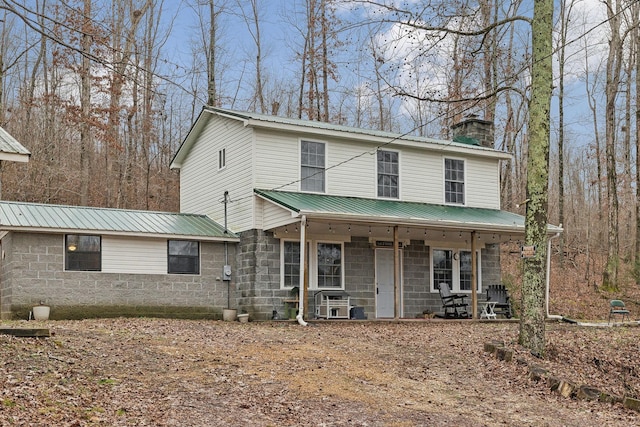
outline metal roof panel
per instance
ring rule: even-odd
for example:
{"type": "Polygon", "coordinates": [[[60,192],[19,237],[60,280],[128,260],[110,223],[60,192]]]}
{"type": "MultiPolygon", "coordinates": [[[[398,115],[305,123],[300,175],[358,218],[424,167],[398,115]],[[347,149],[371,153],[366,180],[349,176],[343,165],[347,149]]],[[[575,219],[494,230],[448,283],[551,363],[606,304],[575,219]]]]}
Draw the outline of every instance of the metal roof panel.
{"type": "Polygon", "coordinates": [[[27,229],[36,231],[40,229],[55,230],[76,230],[80,232],[85,232],[129,234],[146,234],[176,236],[210,239],[237,240],[238,236],[231,232],[226,233],[221,225],[204,215],[148,211],[85,207],[0,201],[0,229],[27,229]]]}
{"type": "MultiPolygon", "coordinates": [[[[386,200],[292,192],[260,190],[256,189],[255,193],[260,196],[292,211],[310,216],[368,221],[384,220],[399,224],[410,224],[428,226],[458,227],[474,229],[516,231],[524,231],[524,217],[514,213],[496,209],[479,208],[386,200]]],[[[549,224],[548,232],[561,232],[562,228],[549,224]]]]}

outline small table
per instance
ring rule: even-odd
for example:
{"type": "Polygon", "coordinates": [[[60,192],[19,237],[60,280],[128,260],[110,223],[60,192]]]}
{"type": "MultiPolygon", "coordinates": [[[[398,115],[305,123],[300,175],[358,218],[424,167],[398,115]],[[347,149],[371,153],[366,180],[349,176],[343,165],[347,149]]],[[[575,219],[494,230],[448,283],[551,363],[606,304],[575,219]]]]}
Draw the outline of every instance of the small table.
{"type": "Polygon", "coordinates": [[[478,302],[479,307],[480,305],[481,311],[480,318],[483,319],[483,318],[496,320],[496,314],[494,311],[495,306],[497,302],[498,301],[481,301],[483,302],[478,302]]]}

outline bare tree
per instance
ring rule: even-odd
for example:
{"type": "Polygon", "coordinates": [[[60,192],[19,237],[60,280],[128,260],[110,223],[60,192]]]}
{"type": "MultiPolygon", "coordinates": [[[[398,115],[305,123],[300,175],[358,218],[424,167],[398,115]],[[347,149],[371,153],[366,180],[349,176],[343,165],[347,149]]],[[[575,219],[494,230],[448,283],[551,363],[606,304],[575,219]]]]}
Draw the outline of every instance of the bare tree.
{"type": "Polygon", "coordinates": [[[619,226],[618,222],[619,208],[616,163],[616,103],[620,86],[622,64],[623,60],[623,41],[621,35],[621,3],[617,0],[605,0],[610,32],[608,50],[605,92],[606,99],[605,112],[605,150],[607,179],[606,183],[608,207],[607,222],[608,226],[607,253],[607,260],[603,276],[603,288],[614,290],[618,288],[619,248],[619,226]]]}

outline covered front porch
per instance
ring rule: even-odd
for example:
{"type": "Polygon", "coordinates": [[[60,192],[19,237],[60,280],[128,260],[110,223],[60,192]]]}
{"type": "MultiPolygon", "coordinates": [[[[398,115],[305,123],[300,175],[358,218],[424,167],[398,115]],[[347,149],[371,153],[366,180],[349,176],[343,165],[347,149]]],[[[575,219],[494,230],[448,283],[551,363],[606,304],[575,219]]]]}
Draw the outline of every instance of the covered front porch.
{"type": "MultiPolygon", "coordinates": [[[[279,245],[280,267],[280,288],[285,294],[293,289],[296,294],[285,297],[290,304],[294,299],[301,313],[300,319],[364,317],[368,319],[392,319],[424,317],[424,313],[442,313],[442,303],[438,288],[439,283],[447,283],[453,293],[467,295],[471,317],[479,318],[485,287],[500,284],[500,242],[523,239],[524,221],[522,216],[499,210],[473,208],[290,192],[256,190],[256,208],[262,211],[263,229],[272,233],[279,245]],[[323,306],[323,293],[336,300],[345,299],[350,310],[348,317],[343,309],[332,312],[331,307],[323,306]]],[[[561,232],[560,227],[550,227],[550,233],[561,232]]]]}

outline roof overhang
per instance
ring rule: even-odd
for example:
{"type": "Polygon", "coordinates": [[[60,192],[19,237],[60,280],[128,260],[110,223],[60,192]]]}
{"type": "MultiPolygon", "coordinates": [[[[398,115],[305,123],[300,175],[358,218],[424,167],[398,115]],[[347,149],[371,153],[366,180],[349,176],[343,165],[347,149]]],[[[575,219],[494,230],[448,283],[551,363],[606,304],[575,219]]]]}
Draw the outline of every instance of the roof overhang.
{"type": "Polygon", "coordinates": [[[184,234],[148,233],[124,231],[117,231],[97,229],[71,228],[35,227],[28,227],[8,226],[0,225],[0,241],[9,232],[33,233],[54,234],[92,234],[104,236],[111,236],[137,238],[184,240],[196,240],[206,242],[228,242],[232,243],[239,242],[239,238],[231,234],[227,237],[217,237],[200,235],[184,234]]]}
{"type": "Polygon", "coordinates": [[[30,159],[30,154],[26,154],[9,152],[0,151],[0,161],[4,161],[19,162],[25,163],[29,161],[30,159]]]}
{"type": "Polygon", "coordinates": [[[246,127],[315,136],[323,138],[346,139],[352,141],[359,141],[377,145],[410,147],[422,150],[451,153],[457,153],[461,155],[502,160],[511,160],[513,156],[509,153],[485,147],[473,146],[457,142],[382,131],[365,129],[314,121],[296,119],[210,107],[204,107],[189,131],[172,160],[170,169],[180,169],[189,153],[212,116],[218,116],[238,121],[246,127]]]}
{"type": "Polygon", "coordinates": [[[0,201],[0,232],[20,232],[62,234],[95,234],[113,236],[209,241],[214,242],[239,242],[239,236],[222,226],[206,215],[166,212],[132,210],[43,204],[4,201],[0,201]]]}
{"type": "MultiPolygon", "coordinates": [[[[432,228],[442,230],[471,231],[491,233],[524,234],[524,217],[514,213],[495,209],[475,208],[389,200],[372,199],[279,191],[257,190],[253,190],[257,196],[291,212],[292,218],[303,217],[323,221],[393,225],[407,227],[432,228]]],[[[547,231],[549,235],[561,233],[563,228],[548,224],[547,231]]]]}

